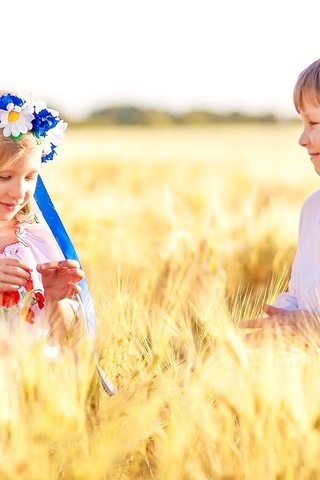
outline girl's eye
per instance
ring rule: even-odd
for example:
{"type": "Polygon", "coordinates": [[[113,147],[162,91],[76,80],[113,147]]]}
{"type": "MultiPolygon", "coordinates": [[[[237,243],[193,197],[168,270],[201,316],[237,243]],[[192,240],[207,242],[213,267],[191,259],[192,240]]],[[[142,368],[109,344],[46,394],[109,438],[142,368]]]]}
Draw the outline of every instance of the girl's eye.
{"type": "Polygon", "coordinates": [[[26,180],[29,181],[35,181],[37,178],[37,176],[32,176],[30,177],[26,177],[26,180]]]}
{"type": "Polygon", "coordinates": [[[317,125],[317,122],[311,122],[310,120],[309,125],[312,126],[317,125]]]}
{"type": "Polygon", "coordinates": [[[11,176],[0,176],[0,180],[5,180],[3,181],[7,180],[10,180],[11,178],[11,176]]]}

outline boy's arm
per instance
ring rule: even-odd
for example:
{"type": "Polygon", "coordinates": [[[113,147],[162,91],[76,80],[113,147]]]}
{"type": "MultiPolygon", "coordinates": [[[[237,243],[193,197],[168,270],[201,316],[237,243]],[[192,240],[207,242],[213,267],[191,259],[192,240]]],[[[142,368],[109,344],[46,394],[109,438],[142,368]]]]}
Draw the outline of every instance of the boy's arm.
{"type": "Polygon", "coordinates": [[[303,206],[300,214],[299,223],[298,236],[297,247],[295,257],[292,266],[290,279],[288,289],[288,291],[279,294],[276,300],[272,305],[272,306],[290,311],[294,311],[299,309],[297,294],[297,279],[299,276],[298,257],[300,254],[300,250],[304,248],[303,245],[303,227],[305,223],[305,219],[306,201],[303,206]]]}
{"type": "Polygon", "coordinates": [[[299,309],[296,291],[294,287],[292,279],[293,275],[292,276],[289,284],[289,288],[287,292],[284,292],[280,294],[279,295],[274,303],[272,303],[272,306],[278,308],[290,311],[298,310],[299,309]]]}

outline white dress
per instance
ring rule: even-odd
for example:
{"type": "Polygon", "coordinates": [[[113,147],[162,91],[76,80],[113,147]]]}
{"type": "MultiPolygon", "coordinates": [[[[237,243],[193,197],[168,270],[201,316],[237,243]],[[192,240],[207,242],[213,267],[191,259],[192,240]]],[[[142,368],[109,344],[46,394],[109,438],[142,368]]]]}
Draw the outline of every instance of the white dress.
{"type": "Polygon", "coordinates": [[[21,328],[29,333],[31,338],[35,339],[47,334],[49,327],[45,314],[45,304],[44,291],[40,273],[36,269],[37,264],[52,261],[63,260],[64,258],[59,248],[54,242],[51,233],[45,224],[34,223],[21,223],[16,231],[17,241],[4,247],[0,253],[0,258],[13,258],[20,259],[32,268],[31,275],[31,280],[24,286],[14,291],[0,292],[0,329],[12,332],[18,328],[21,328]]]}

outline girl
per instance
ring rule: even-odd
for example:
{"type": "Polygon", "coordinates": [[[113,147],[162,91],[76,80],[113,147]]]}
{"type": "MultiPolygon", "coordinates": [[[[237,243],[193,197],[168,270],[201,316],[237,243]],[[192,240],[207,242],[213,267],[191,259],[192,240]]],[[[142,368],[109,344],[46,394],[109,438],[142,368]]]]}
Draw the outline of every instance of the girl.
{"type": "MultiPolygon", "coordinates": [[[[47,107],[44,102],[32,102],[12,93],[0,92],[0,333],[11,331],[21,327],[27,330],[31,338],[46,337],[58,353],[61,346],[70,335],[70,331],[75,332],[77,339],[85,323],[87,333],[92,336],[95,332],[95,316],[91,297],[77,255],[39,175],[42,163],[52,160],[56,153],[57,145],[63,137],[67,124],[59,118],[59,113],[47,107]]],[[[110,396],[117,391],[98,364],[97,353],[92,351],[103,388],[110,396]]]]}
{"type": "MultiPolygon", "coordinates": [[[[240,328],[259,328],[256,332],[248,334],[247,338],[254,341],[262,337],[266,332],[273,334],[282,331],[297,334],[307,334],[309,338],[320,335],[320,189],[307,198],[301,211],[298,242],[296,254],[292,269],[288,292],[280,294],[274,305],[265,305],[264,310],[268,317],[245,321],[240,324],[240,328]]],[[[303,131],[299,139],[299,144],[306,149],[317,174],[320,175],[320,58],[306,68],[299,76],[294,89],[294,104],[303,122],[303,131]]]]}
{"type": "Polygon", "coordinates": [[[0,92],[0,329],[12,331],[21,325],[30,331],[30,335],[35,338],[41,335],[46,335],[59,346],[64,341],[75,319],[79,318],[77,301],[71,299],[81,292],[79,284],[85,276],[77,261],[70,259],[65,259],[33,198],[42,163],[54,157],[57,144],[67,126],[60,118],[58,112],[48,109],[43,102],[34,103],[11,93],[0,92]]]}

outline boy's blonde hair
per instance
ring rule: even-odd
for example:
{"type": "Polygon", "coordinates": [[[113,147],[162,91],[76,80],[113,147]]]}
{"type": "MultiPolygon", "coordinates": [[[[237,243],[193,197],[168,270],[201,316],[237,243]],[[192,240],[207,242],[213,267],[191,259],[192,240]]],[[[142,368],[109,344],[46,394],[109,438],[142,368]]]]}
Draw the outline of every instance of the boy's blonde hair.
{"type": "Polygon", "coordinates": [[[303,108],[305,100],[320,106],[320,59],[318,59],[302,71],[299,76],[294,88],[293,97],[295,107],[298,113],[302,107],[303,108]]]}

